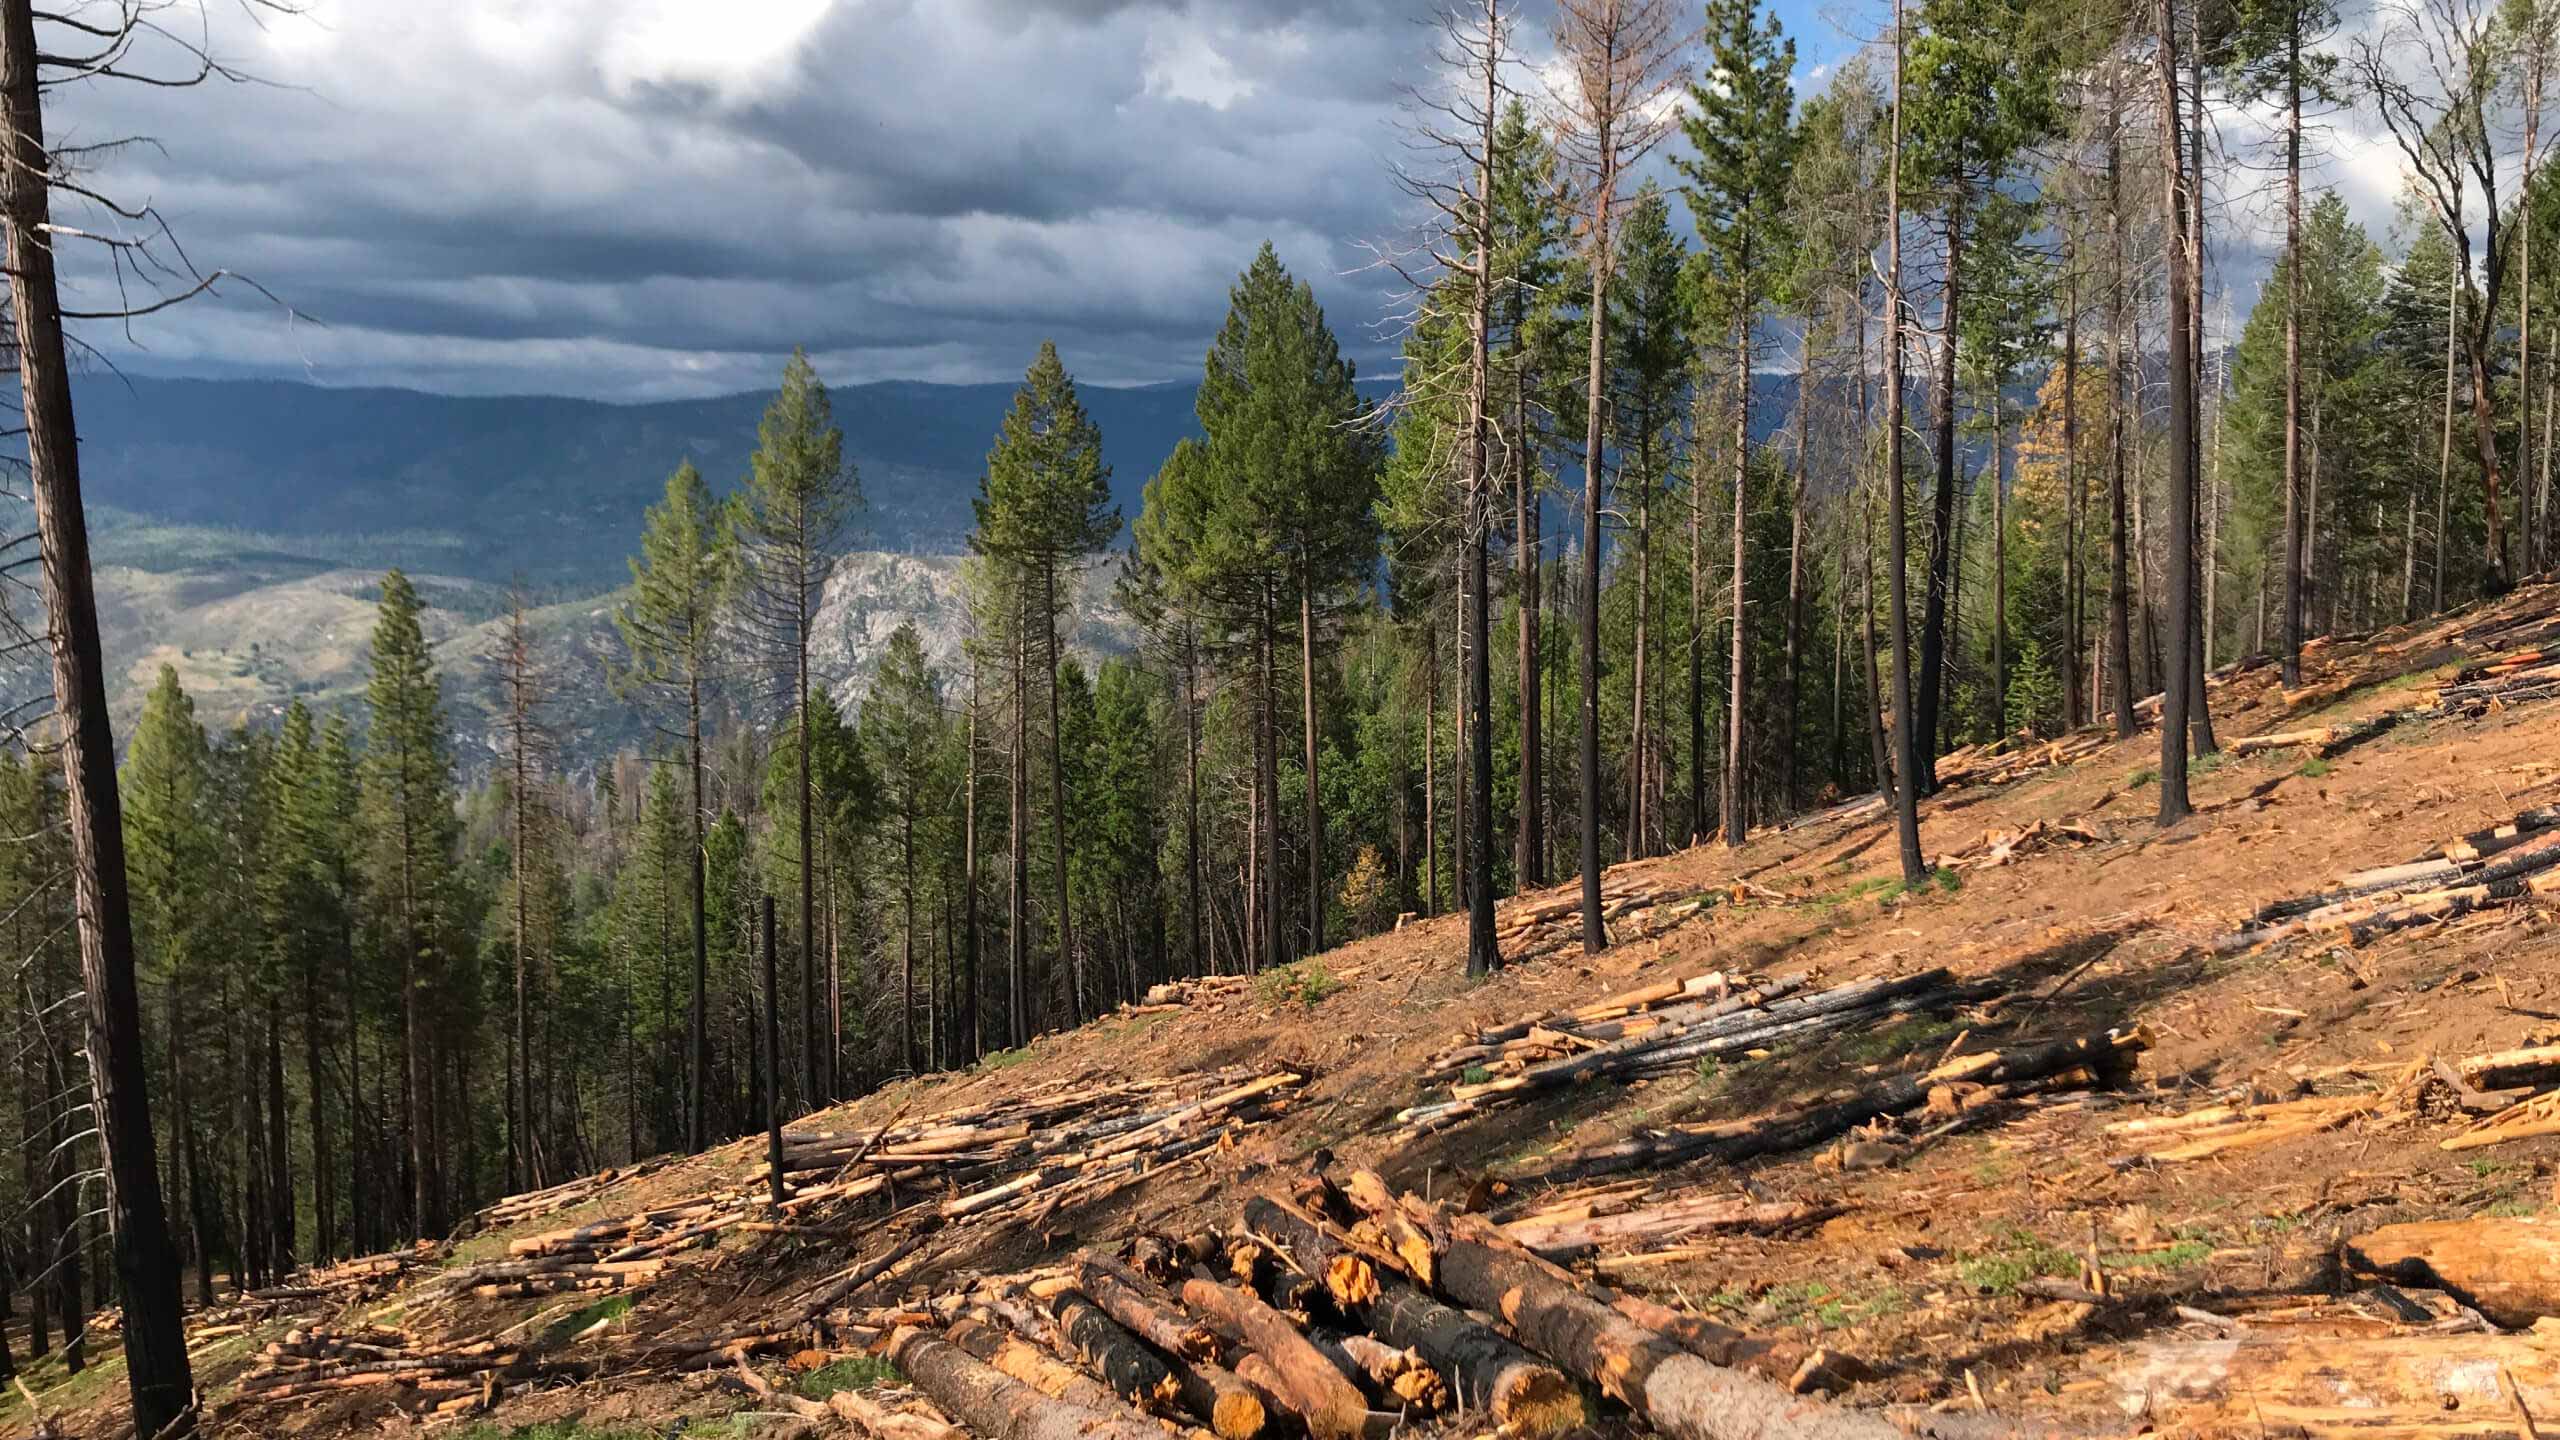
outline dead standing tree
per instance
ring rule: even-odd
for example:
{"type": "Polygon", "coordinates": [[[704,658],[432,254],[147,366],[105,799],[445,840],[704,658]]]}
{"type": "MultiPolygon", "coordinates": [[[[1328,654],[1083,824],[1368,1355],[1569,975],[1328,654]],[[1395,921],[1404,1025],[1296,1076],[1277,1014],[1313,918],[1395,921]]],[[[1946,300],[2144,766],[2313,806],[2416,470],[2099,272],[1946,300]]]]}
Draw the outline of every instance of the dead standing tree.
{"type": "Polygon", "coordinates": [[[1590,281],[1584,466],[1580,669],[1583,713],[1580,751],[1581,878],[1585,953],[1597,953],[1608,945],[1601,894],[1599,640],[1602,489],[1606,472],[1604,419],[1607,378],[1607,291],[1613,265],[1617,206],[1626,175],[1669,135],[1678,109],[1668,101],[1683,81],[1683,55],[1689,39],[1678,0],[1558,0],[1554,35],[1562,76],[1553,94],[1559,154],[1579,176],[1580,223],[1590,281]]]}
{"type": "MultiPolygon", "coordinates": [[[[23,413],[22,430],[66,795],[94,1123],[103,1160],[135,1428],[152,1438],[192,1434],[195,1422],[193,1385],[181,1327],[178,1267],[153,1156],[123,830],[81,481],[65,322],[83,320],[127,321],[213,290],[225,273],[195,271],[154,209],[118,203],[75,177],[77,164],[103,147],[50,147],[44,123],[45,92],[63,84],[119,80],[169,89],[246,78],[166,22],[176,0],[122,0],[39,14],[32,0],[0,0],[0,201],[23,413]],[[70,310],[63,305],[55,246],[64,238],[89,243],[105,260],[119,303],[107,310],[70,310]],[[56,220],[57,195],[112,217],[97,231],[56,220]]],[[[247,0],[262,9],[285,10],[277,0],[247,0]]]]}
{"type": "Polygon", "coordinates": [[[1436,85],[1407,92],[1410,141],[1423,163],[1398,169],[1399,186],[1426,208],[1426,239],[1413,255],[1389,262],[1422,294],[1425,308],[1464,304],[1465,364],[1458,376],[1408,376],[1419,394],[1461,383],[1456,468],[1462,497],[1461,605],[1465,642],[1467,836],[1459,879],[1469,918],[1466,970],[1470,976],[1484,976],[1503,963],[1495,933],[1488,535],[1492,513],[1491,333],[1496,289],[1519,282],[1500,273],[1493,175],[1502,113],[1511,93],[1501,77],[1512,59],[1510,14],[1504,0],[1464,0],[1446,6],[1437,19],[1436,85]]]}
{"type": "Polygon", "coordinates": [[[2512,583],[2507,550],[2503,477],[2489,370],[2505,322],[2501,303],[2512,248],[2521,229],[2501,206],[2500,173],[2513,159],[2501,148],[2510,39],[2488,0],[2381,0],[2373,26],[2355,41],[2348,59],[2355,81],[2399,150],[2409,181],[2444,234],[2473,302],[2462,307],[2458,334],[2471,384],[2472,430],[2482,481],[2486,525],[2484,589],[2500,594],[2512,583]],[[2481,202],[2476,249],[2468,201],[2475,190],[2481,202]]]}

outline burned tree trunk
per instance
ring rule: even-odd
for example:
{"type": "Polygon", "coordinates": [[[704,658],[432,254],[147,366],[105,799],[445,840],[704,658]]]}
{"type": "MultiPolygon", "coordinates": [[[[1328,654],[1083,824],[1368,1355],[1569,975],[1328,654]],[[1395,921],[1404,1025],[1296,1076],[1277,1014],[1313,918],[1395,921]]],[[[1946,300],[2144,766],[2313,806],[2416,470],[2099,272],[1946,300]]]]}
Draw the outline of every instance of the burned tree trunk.
{"type": "Polygon", "coordinates": [[[76,429],[49,226],[51,158],[44,135],[33,8],[29,0],[0,2],[0,144],[7,148],[0,190],[22,394],[27,466],[40,540],[42,577],[65,776],[95,1122],[108,1176],[108,1212],[124,1309],[123,1333],[137,1432],[156,1437],[193,1434],[191,1371],[183,1337],[177,1275],[153,1154],[122,822],[78,462],[76,429]]]}

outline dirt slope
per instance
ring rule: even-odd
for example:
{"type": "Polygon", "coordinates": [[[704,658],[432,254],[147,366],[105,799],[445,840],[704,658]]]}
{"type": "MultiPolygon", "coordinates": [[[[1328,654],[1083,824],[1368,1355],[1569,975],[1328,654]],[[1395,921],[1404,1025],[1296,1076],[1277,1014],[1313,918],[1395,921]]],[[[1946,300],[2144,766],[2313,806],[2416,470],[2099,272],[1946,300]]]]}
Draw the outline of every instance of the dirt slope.
{"type": "MultiPolygon", "coordinates": [[[[2453,1296],[2342,1272],[2340,1244],[2396,1221],[2536,1213],[2551,1203],[2560,1138],[2528,1138],[2462,1152],[2440,1148],[2466,1121],[2411,1065],[2560,1039],[2560,955],[2548,902],[2508,904],[2351,943],[2339,935],[2221,954],[2216,945],[2267,902],[2316,890],[2560,799],[2560,703],[2520,700],[2468,718],[2437,713],[2432,692],[2488,653],[2463,638],[2506,618],[2560,615],[2560,586],[2542,585],[2493,606],[2314,652],[2305,692],[2288,697],[2263,666],[2217,677],[2213,709],[2222,740],[2410,714],[2322,760],[2294,747],[2207,762],[2194,785],[2198,816],[2166,832],[2153,825],[2155,733],[2010,777],[1989,765],[1925,806],[1925,850],[1954,857],[2042,822],[2080,828],[1907,896],[1898,892],[1891,835],[1876,815],[1830,811],[1731,851],[1711,845],[1611,871],[1611,884],[1709,902],[1671,928],[1588,957],[1566,948],[1470,983],[1460,972],[1462,918],[1440,917],[1330,952],[1281,976],[1198,988],[1186,1003],[1111,1016],[959,1075],[907,1082],[794,1128],[863,1136],[895,1121],[1145,1078],[1294,1069],[1307,1081],[1205,1149],[1116,1183],[945,1225],[862,1300],[887,1306],[1137,1235],[1233,1230],[1247,1194],[1287,1190],[1323,1154],[1430,1199],[1485,1201],[1503,1219],[1553,1203],[1523,1177],[1610,1142],[1687,1123],[1745,1118],[1961,1054],[2114,1026],[2142,1025],[2153,1043],[2129,1085],[2101,1092],[2066,1087],[1974,1113],[1922,1114],[1734,1167],[1711,1162],[1637,1173],[1647,1202],[1693,1193],[1808,1201],[1829,1217],[1779,1231],[1654,1237],[1581,1256],[1611,1286],[1754,1333],[1857,1357],[1874,1372],[1838,1399],[2032,1417],[2092,1434],[2189,1428],[2266,1433],[2268,1420],[2183,1404],[2211,1387],[2158,1380],[2163,1344],[2417,1337],[2479,1330],[2453,1296]],[[1637,1080],[1577,1084],[1417,1135],[1397,1112],[1450,1094],[1431,1058],[1472,1034],[1665,980],[1802,973],[1810,989],[1939,967],[1976,986],[1961,1003],[1637,1080]],[[2323,1096],[2371,1099],[2335,1123],[2185,1161],[2150,1158],[2178,1136],[2108,1128],[2234,1099],[2269,1105],[2323,1096]]],[[[597,1295],[427,1297],[426,1274],[503,1257],[512,1241],[750,1182],[762,1149],[748,1141],[599,1188],[576,1206],[470,1237],[383,1295],[217,1321],[246,1327],[204,1339],[200,1362],[222,1434],[404,1435],[426,1426],[375,1385],[304,1403],[265,1403],[232,1390],[263,1343],[313,1319],[398,1325],[424,1349],[610,1322],[550,1353],[608,1360],[654,1337],[744,1336],[768,1329],[823,1277],[885,1250],[877,1201],[813,1207],[790,1233],[731,1232],[635,1290],[618,1319],[585,1308],[597,1295]]],[[[512,1388],[473,1436],[544,1422],[707,1427],[740,1410],[772,1411],[714,1365],[512,1388]]],[[[67,1434],[112,1434],[112,1390],[75,1381],[47,1409],[77,1408],[67,1434]]],[[[2476,1403],[2434,1433],[2517,1433],[2510,1408],[2476,1403]]],[[[2362,1424],[2353,1411],[2280,1417],[2272,1432],[2362,1424]]],[[[768,1369],[806,1342],[778,1339],[751,1347],[768,1369]]],[[[899,1201],[962,1193],[925,1181],[899,1201]]],[[[30,1433],[21,1402],[0,1434],[30,1433]]]]}

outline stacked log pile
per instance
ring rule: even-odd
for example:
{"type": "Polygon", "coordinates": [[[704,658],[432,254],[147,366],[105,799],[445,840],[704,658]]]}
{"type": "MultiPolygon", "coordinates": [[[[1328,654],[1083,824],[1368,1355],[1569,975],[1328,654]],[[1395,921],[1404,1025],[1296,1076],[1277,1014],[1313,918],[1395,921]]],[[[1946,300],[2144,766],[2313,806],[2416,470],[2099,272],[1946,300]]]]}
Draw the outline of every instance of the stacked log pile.
{"type": "Polygon", "coordinates": [[[2523,900],[2560,895],[2560,807],[2537,807],[2501,824],[2449,841],[2410,862],[2347,874],[2330,889],[2274,901],[2254,912],[2249,923],[2216,941],[2218,953],[2236,953],[2302,937],[2342,938],[2359,943],[2381,934],[2523,900]]]}
{"type": "Polygon", "coordinates": [[[1166,1431],[1231,1440],[1302,1434],[1317,1440],[1374,1440],[1449,1410],[1483,1414],[1503,1435],[1538,1440],[1588,1425],[1584,1385],[1678,1440],[1866,1440],[1907,1433],[1882,1415],[1825,1405],[1808,1392],[1842,1386],[1867,1372],[1811,1346],[1753,1336],[1598,1285],[1545,1260],[1481,1216],[1446,1213],[1361,1171],[1340,1186],[1319,1173],[1302,1178],[1293,1197],[1262,1193],[1244,1202],[1241,1227],[1180,1238],[1139,1235],[1121,1257],[1089,1251],[1059,1269],[975,1280],[956,1292],[878,1315],[885,1352],[937,1408],[975,1433],[1012,1440],[1160,1440],[1166,1431]]]}
{"type": "Polygon", "coordinates": [[[1414,1133],[1428,1132],[1528,1096],[1594,1079],[1624,1081],[1845,1031],[1871,1028],[1914,1014],[1949,1010],[1983,992],[1957,984],[1946,970],[1935,969],[1906,977],[1863,980],[1804,994],[1805,975],[1785,975],[1735,989],[1720,976],[1692,997],[1682,981],[1681,1003],[1613,1018],[1582,1020],[1579,1014],[1485,1032],[1472,1043],[1444,1052],[1434,1063],[1434,1073],[1461,1072],[1449,1099],[1410,1107],[1397,1115],[1398,1123],[1414,1133]]]}

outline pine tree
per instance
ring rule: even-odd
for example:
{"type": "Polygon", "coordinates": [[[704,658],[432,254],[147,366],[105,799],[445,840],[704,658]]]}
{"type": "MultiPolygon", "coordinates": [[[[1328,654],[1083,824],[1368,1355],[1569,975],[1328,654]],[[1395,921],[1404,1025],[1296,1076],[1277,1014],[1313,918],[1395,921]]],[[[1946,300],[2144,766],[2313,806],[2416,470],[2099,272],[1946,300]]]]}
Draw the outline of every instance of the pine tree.
{"type": "Polygon", "coordinates": [[[191,1083],[191,1036],[199,1029],[186,1007],[211,989],[220,950],[212,885],[217,873],[218,839],[213,828],[210,744],[173,667],[164,664],[147,699],[118,782],[125,813],[125,844],[138,966],[162,994],[165,1056],[162,1070],[169,1093],[167,1174],[185,1201],[186,1220],[178,1229],[179,1244],[196,1259],[200,1302],[210,1298],[216,1227],[196,1145],[199,1102],[211,1088],[201,1074],[191,1083]]]}
{"type": "Polygon", "coordinates": [[[859,734],[873,774],[878,777],[882,811],[889,833],[882,838],[892,847],[900,901],[900,1017],[897,1032],[903,1062],[909,1071],[921,1071],[926,1060],[916,1037],[917,867],[920,843],[944,805],[947,786],[937,767],[944,754],[942,704],[939,672],[928,663],[919,632],[910,620],[893,631],[861,710],[859,734]]]}
{"type": "Polygon", "coordinates": [[[1921,32],[1910,42],[1904,132],[1910,147],[1904,183],[1926,193],[1937,210],[1942,272],[1939,367],[1934,388],[1935,473],[1915,717],[1919,755],[1914,779],[1923,795],[1935,789],[1935,764],[1945,709],[1950,604],[1953,599],[1952,544],[1958,520],[1957,393],[1967,247],[1980,212],[2026,154],[2053,130],[2059,115],[2051,39],[2045,32],[2057,17],[2025,0],[1926,0],[1920,11],[1921,32]]]}
{"type": "Polygon", "coordinates": [[[451,919],[445,910],[456,822],[449,740],[436,675],[421,623],[425,603],[405,574],[395,568],[382,579],[378,618],[372,635],[366,701],[370,727],[363,762],[363,819],[367,844],[364,890],[373,903],[381,933],[397,959],[412,1234],[441,1234],[445,1227],[437,1105],[442,1037],[429,1021],[453,958],[444,946],[451,919]]]}
{"type": "Polygon", "coordinates": [[[1720,806],[1725,844],[1738,847],[1748,833],[1744,807],[1747,626],[1745,532],[1754,342],[1760,309],[1771,281],[1787,266],[1786,180],[1797,146],[1793,128],[1795,47],[1773,15],[1762,21],[1757,0],[1708,0],[1706,28],[1708,50],[1703,79],[1689,87],[1691,111],[1682,124],[1693,155],[1675,160],[1687,184],[1684,193],[1701,236],[1714,320],[1732,340],[1733,591],[1725,777],[1720,806]]]}
{"type": "Polygon", "coordinates": [[[1669,204],[1650,184],[1637,193],[1620,240],[1619,282],[1612,290],[1613,404],[1622,459],[1618,485],[1621,507],[1630,510],[1636,608],[1629,669],[1630,709],[1624,859],[1651,854],[1655,832],[1668,830],[1647,809],[1647,775],[1654,746],[1646,702],[1652,683],[1653,514],[1675,459],[1684,375],[1690,363],[1688,253],[1672,228],[1669,204]]]}
{"type": "Polygon", "coordinates": [[[664,499],[646,514],[640,555],[631,560],[631,595],[614,613],[631,661],[618,678],[626,692],[646,686],[665,699],[682,698],[687,771],[691,789],[690,852],[693,963],[684,1074],[685,1145],[694,1152],[706,1146],[705,1100],[707,1056],[706,1015],[709,958],[703,861],[704,825],[703,698],[712,673],[720,618],[739,578],[738,555],[723,508],[713,500],[699,472],[687,461],[668,479],[664,499]]]}
{"type": "MultiPolygon", "coordinates": [[[[1309,286],[1291,277],[1267,242],[1231,290],[1229,311],[1207,359],[1196,408],[1206,439],[1184,583],[1196,593],[1242,590],[1246,608],[1241,628],[1257,655],[1256,693],[1262,730],[1261,779],[1267,856],[1277,857],[1277,648],[1292,629],[1286,607],[1294,599],[1301,704],[1307,944],[1322,949],[1327,896],[1315,710],[1317,633],[1365,573],[1376,552],[1377,444],[1365,426],[1354,365],[1344,357],[1309,286]]],[[[1279,866],[1266,866],[1264,963],[1283,959],[1279,866]]]]}
{"type": "Polygon", "coordinates": [[[1014,641],[1015,819],[1011,841],[1015,891],[1009,923],[1015,954],[1015,1044],[1030,1038],[1025,1032],[1022,947],[1028,943],[1027,847],[1027,711],[1033,693],[1028,670],[1031,640],[1037,636],[1049,711],[1053,889],[1058,969],[1065,973],[1071,1022],[1083,1022],[1086,989],[1073,937],[1067,890],[1068,789],[1059,754],[1056,679],[1061,661],[1059,621],[1075,597],[1081,567],[1117,533],[1121,519],[1110,499],[1110,471],[1101,458],[1101,437],[1083,407],[1053,343],[1044,341],[1001,427],[981,482],[971,547],[992,563],[983,574],[1001,596],[1014,641]]]}
{"type": "MultiPolygon", "coordinates": [[[[798,721],[797,834],[806,838],[812,831],[815,787],[806,765],[813,748],[805,725],[811,714],[810,652],[819,602],[845,531],[863,499],[856,470],[844,459],[842,431],[833,424],[829,394],[803,352],[796,350],[784,369],[781,386],[760,422],[757,449],[728,529],[741,544],[748,621],[767,651],[788,667],[792,714],[798,721]]],[[[816,878],[804,843],[797,877],[802,993],[813,996],[816,989],[816,878]]],[[[822,1071],[818,1009],[810,1007],[804,1017],[800,1094],[811,1108],[832,1099],[833,1076],[822,1071]]]]}

